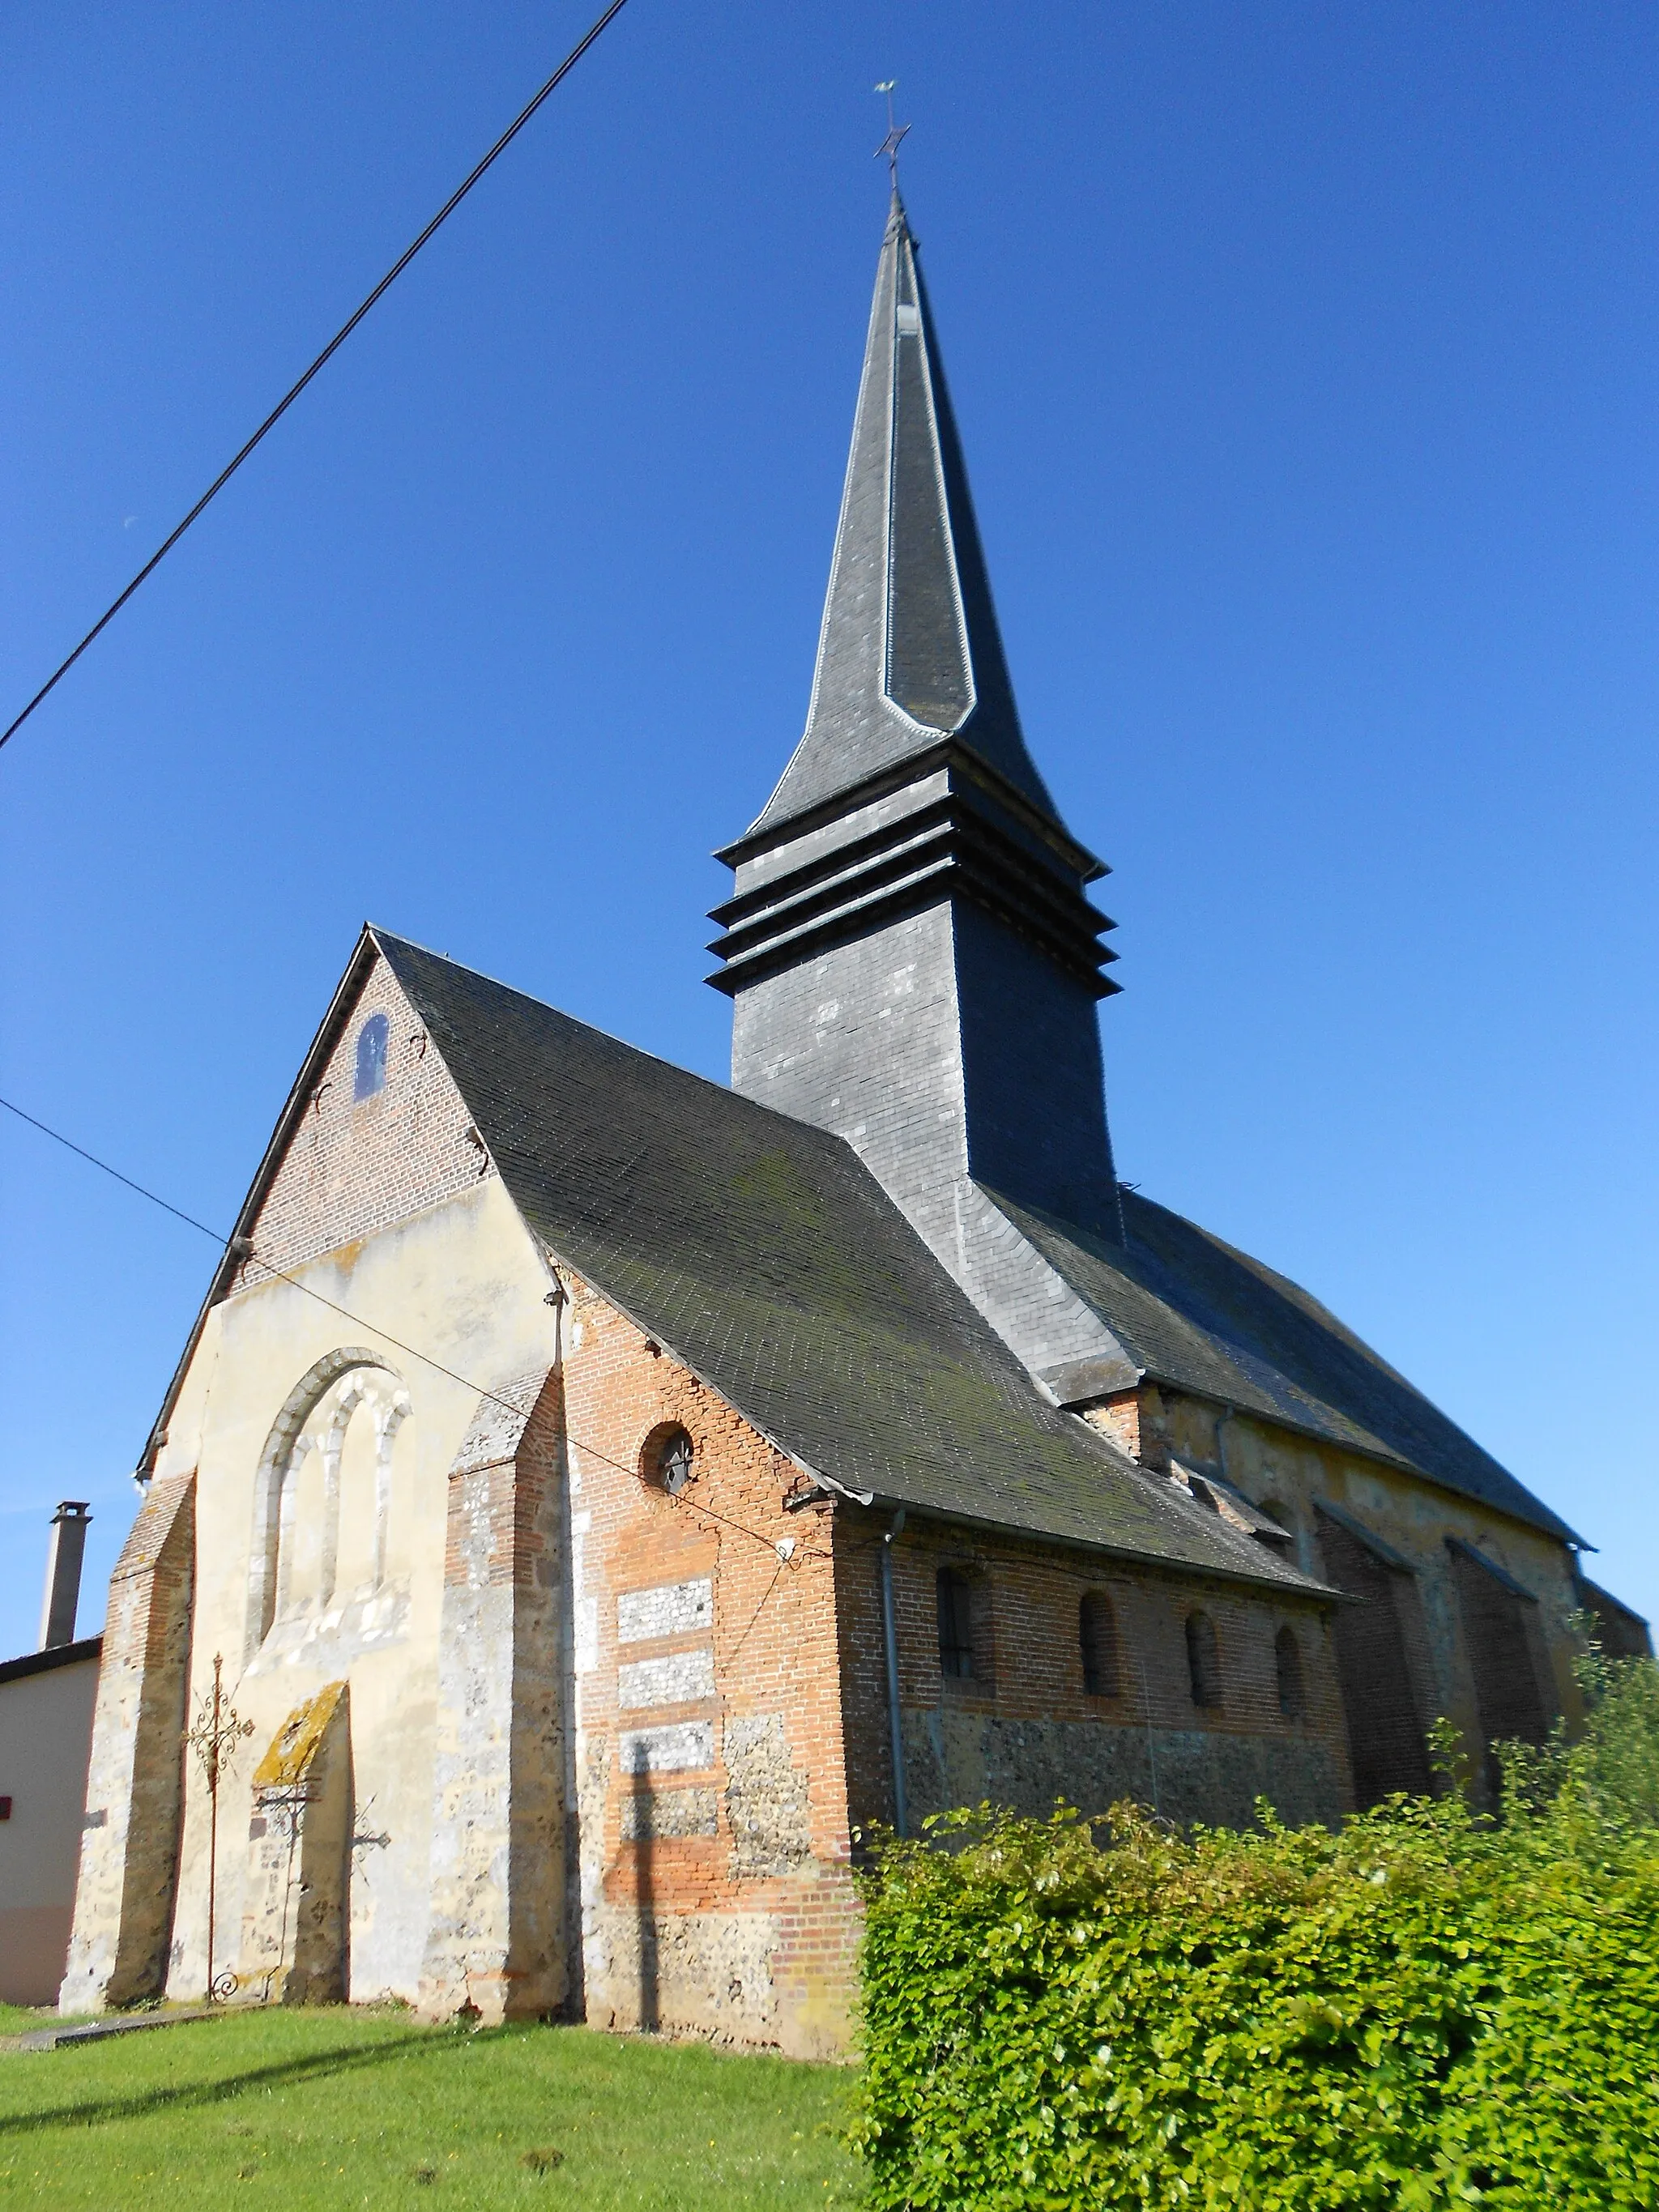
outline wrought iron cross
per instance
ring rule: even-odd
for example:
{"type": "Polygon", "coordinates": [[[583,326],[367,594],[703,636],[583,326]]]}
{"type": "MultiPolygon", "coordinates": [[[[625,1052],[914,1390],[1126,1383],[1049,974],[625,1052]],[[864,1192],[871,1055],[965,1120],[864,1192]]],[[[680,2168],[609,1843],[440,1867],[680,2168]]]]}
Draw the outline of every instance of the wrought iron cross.
{"type": "Polygon", "coordinates": [[[212,1692],[204,1692],[195,1727],[185,1731],[184,1742],[196,1753],[204,1770],[210,1801],[210,1863],[208,1927],[207,1998],[210,2002],[234,1993],[235,1976],[227,1977],[228,1987],[216,1988],[214,1969],[216,1933],[217,1798],[221,1775],[228,1767],[240,1742],[254,1734],[254,1722],[240,1718],[222,1687],[222,1655],[214,1655],[212,1692]]]}

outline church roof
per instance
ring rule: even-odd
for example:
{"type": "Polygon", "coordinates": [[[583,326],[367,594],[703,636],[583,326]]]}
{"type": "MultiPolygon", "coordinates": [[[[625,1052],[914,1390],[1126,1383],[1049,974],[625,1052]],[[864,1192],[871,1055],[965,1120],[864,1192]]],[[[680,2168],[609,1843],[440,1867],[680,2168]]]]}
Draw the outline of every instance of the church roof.
{"type": "Polygon", "coordinates": [[[1145,1473],[1083,1423],[1048,1403],[1019,1362],[953,1283],[845,1141],[635,1049],[504,986],[378,929],[372,937],[422,1018],[525,1220],[550,1252],[582,1275],[794,1459],[836,1484],[895,1504],[1101,1547],[1133,1558],[1304,1591],[1318,1588],[1267,1550],[1145,1473]]]}
{"type": "Polygon", "coordinates": [[[1057,828],[1063,826],[1023,737],[913,234],[896,191],[881,252],[807,724],[799,744],[749,837],[824,806],[953,737],[1057,828]]]}
{"type": "Polygon", "coordinates": [[[1098,1314],[1142,1376],[1254,1413],[1352,1452],[1394,1463],[1569,1543],[1583,1543],[1568,1525],[1305,1290],[1138,1192],[1122,1189],[1127,1248],[989,1194],[1066,1283],[1098,1314]]]}

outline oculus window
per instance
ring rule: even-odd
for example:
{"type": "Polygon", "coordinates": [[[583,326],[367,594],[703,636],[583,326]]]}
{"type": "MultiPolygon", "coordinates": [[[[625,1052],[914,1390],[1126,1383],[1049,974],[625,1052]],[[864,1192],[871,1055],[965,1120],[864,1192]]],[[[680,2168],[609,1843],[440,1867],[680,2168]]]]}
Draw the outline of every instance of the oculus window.
{"type": "Polygon", "coordinates": [[[642,1471],[647,1481],[672,1497],[679,1495],[694,1476],[694,1449],[691,1437],[683,1427],[674,1424],[652,1433],[642,1455],[642,1471]]]}

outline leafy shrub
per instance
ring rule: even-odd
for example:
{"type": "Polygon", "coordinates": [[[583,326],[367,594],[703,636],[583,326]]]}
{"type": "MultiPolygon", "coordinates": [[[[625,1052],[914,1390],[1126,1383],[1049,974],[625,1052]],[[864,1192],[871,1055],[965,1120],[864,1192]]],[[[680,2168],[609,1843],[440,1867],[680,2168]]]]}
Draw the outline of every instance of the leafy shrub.
{"type": "Polygon", "coordinates": [[[1036,1823],[984,1808],[934,1822],[927,1842],[881,1844],[866,1881],[861,2146],[870,2164],[875,2212],[1126,2205],[1336,2212],[1336,2208],[1483,2205],[1580,2212],[1659,2205],[1659,2007],[1658,1674],[1640,1662],[1607,1674],[1589,1735],[1517,1777],[1517,1817],[1503,1828],[1470,1814],[1461,1796],[1396,1801],[1332,1832],[1285,1830],[1263,1807],[1259,1832],[1177,1834],[1131,1807],[1116,1807],[1096,1835],[1070,1810],[1036,1823]]]}
{"type": "Polygon", "coordinates": [[[1608,1661],[1592,1642],[1576,1669],[1588,1710],[1579,1739],[1570,1744],[1563,1724],[1544,1747],[1514,1743],[1499,1747],[1509,1816],[1553,1829],[1561,1849],[1595,1852],[1606,1838],[1659,1830],[1659,1668],[1648,1659],[1608,1661]]]}

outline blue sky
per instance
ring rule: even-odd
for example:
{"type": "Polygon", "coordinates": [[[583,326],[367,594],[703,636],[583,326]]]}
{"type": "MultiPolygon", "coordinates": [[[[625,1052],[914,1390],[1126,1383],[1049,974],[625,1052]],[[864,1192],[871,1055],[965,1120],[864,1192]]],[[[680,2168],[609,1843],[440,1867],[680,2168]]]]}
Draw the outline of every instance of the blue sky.
{"type": "MultiPolygon", "coordinates": [[[[1591,1572],[1657,1613],[1655,931],[1659,18],[1642,6],[940,4],[745,7],[637,1],[0,762],[5,1092],[204,1219],[228,1224],[362,918],[371,916],[664,1055],[723,1074],[729,1006],[702,984],[719,845],[756,815],[800,730],[884,204],[877,78],[899,77],[906,173],[1030,740],[1073,828],[1109,860],[1123,993],[1103,1012],[1114,1133],[1127,1176],[1312,1287],[1601,1549],[1591,1572]]],[[[91,8],[10,10],[3,55],[0,687],[8,720],[544,76],[586,20],[564,4],[91,8]]],[[[23,1128],[0,1126],[4,1437],[0,1468],[0,1656],[33,1644],[47,1516],[65,1494],[94,1503],[86,1629],[136,1503],[128,1480],[210,1270],[210,1247],[23,1128]]]]}

